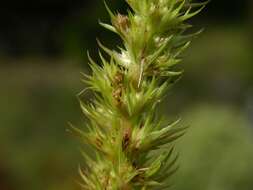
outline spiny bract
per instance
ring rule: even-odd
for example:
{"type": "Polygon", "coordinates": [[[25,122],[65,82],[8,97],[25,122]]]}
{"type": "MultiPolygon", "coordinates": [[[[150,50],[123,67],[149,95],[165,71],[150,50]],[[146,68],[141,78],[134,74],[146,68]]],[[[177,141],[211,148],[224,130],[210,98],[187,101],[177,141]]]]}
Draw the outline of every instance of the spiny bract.
{"type": "Polygon", "coordinates": [[[93,190],[127,190],[166,189],[170,184],[167,179],[178,169],[176,164],[177,157],[173,153],[173,142],[184,134],[185,128],[177,126],[178,121],[164,126],[161,117],[157,112],[156,108],[168,90],[179,78],[182,72],[176,70],[175,66],[181,61],[179,56],[183,50],[187,48],[191,39],[199,32],[192,34],[186,34],[186,30],[192,26],[184,22],[200,12],[207,3],[194,3],[189,0],[126,0],[131,9],[124,15],[112,12],[106,4],[106,8],[111,18],[111,24],[99,23],[105,28],[119,35],[124,44],[116,50],[111,50],[98,41],[100,47],[110,60],[100,53],[101,63],[97,64],[89,57],[92,75],[85,75],[84,82],[93,93],[94,97],[89,104],[81,101],[81,108],[89,121],[87,133],[73,127],[93,150],[94,154],[90,155],[84,153],[87,165],[84,169],[80,169],[80,173],[83,180],[82,189],[93,190]]]}

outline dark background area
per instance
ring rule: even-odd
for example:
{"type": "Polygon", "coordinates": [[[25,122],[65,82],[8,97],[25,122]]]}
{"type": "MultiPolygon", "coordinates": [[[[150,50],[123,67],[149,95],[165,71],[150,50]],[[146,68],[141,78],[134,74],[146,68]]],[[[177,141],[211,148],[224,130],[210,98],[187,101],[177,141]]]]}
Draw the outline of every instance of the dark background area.
{"type": "MultiPolygon", "coordinates": [[[[101,30],[97,24],[98,18],[103,19],[106,15],[102,1],[98,0],[89,1],[81,0],[67,0],[63,1],[59,0],[29,1],[28,0],[20,1],[11,0],[9,1],[3,1],[5,5],[1,5],[0,12],[0,21],[1,25],[0,38],[0,52],[5,55],[14,56],[38,55],[57,56],[61,56],[67,54],[71,56],[73,54],[80,55],[82,50],[88,47],[90,48],[94,48],[94,40],[96,36],[100,36],[101,30]]],[[[238,1],[212,0],[208,6],[208,8],[197,20],[203,21],[204,25],[209,25],[210,22],[215,23],[227,22],[230,23],[237,23],[246,22],[249,18],[250,14],[250,1],[244,0],[238,1]]],[[[111,1],[111,3],[115,8],[124,10],[125,4],[120,1],[111,1]]],[[[108,20],[107,18],[102,20],[108,20]]]]}
{"type": "MultiPolygon", "coordinates": [[[[116,47],[120,42],[117,36],[105,30],[98,25],[98,19],[109,23],[109,18],[101,0],[55,0],[28,1],[9,0],[1,2],[0,11],[0,163],[0,190],[71,190],[79,189],[78,165],[83,165],[83,159],[80,154],[82,144],[77,137],[73,136],[68,131],[68,121],[81,128],[85,128],[85,119],[80,111],[76,94],[86,87],[80,81],[80,72],[89,72],[86,53],[88,49],[96,60],[98,48],[96,42],[97,37],[109,47],[116,47]]],[[[177,149],[180,154],[180,168],[173,181],[175,190],[239,190],[253,190],[253,184],[253,83],[253,3],[249,0],[212,0],[204,10],[191,21],[196,29],[205,28],[205,30],[198,38],[194,39],[189,49],[185,52],[182,67],[185,71],[184,76],[169,93],[160,108],[170,121],[179,116],[183,119],[182,125],[192,126],[188,132],[178,143],[177,149]]],[[[118,10],[124,14],[126,6],[123,0],[106,0],[113,10],[118,10]]]]}

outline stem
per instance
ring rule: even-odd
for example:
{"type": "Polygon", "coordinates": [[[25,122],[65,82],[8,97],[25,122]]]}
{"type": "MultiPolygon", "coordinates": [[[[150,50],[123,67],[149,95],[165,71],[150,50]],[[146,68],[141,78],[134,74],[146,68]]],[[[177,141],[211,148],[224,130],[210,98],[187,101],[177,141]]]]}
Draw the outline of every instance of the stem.
{"type": "Polygon", "coordinates": [[[85,82],[93,92],[94,98],[91,105],[81,102],[81,107],[89,122],[89,131],[84,133],[77,129],[88,146],[92,147],[94,154],[84,153],[87,166],[85,171],[79,170],[84,181],[83,189],[92,190],[128,190],[163,189],[169,186],[168,179],[177,169],[176,161],[178,157],[173,154],[174,141],[184,134],[186,128],[177,126],[177,122],[164,125],[161,118],[161,114],[157,111],[157,107],[168,90],[182,74],[173,67],[180,62],[179,55],[186,47],[194,35],[186,35],[185,32],[190,26],[184,22],[198,13],[206,3],[195,4],[193,10],[189,1],[179,0],[126,0],[131,8],[127,15],[115,14],[106,6],[112,21],[112,25],[101,23],[101,25],[119,35],[123,41],[123,47],[116,51],[108,49],[99,42],[99,46],[112,58],[108,61],[100,54],[102,66],[98,66],[91,58],[90,63],[92,75],[85,78],[85,82]]]}

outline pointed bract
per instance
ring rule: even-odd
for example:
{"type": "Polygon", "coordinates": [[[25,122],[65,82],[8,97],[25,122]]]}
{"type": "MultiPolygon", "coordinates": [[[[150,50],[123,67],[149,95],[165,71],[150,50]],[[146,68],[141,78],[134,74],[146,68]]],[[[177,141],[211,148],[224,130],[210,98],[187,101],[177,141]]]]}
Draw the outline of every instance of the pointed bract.
{"type": "Polygon", "coordinates": [[[191,27],[186,21],[199,13],[205,6],[206,2],[194,2],[190,0],[126,0],[131,9],[124,15],[112,12],[105,2],[106,8],[111,20],[111,25],[99,21],[100,25],[112,32],[118,34],[124,44],[115,50],[109,49],[98,40],[98,45],[103,51],[99,53],[100,61],[99,65],[88,55],[90,67],[92,71],[91,75],[84,74],[83,82],[88,86],[84,91],[91,90],[94,98],[87,102],[80,101],[81,108],[87,119],[87,133],[71,126],[73,132],[78,133],[81,139],[92,148],[93,154],[83,153],[87,166],[85,170],[79,170],[83,183],[82,188],[89,190],[130,190],[167,189],[171,184],[168,180],[178,169],[177,161],[178,155],[174,156],[174,142],[185,133],[186,127],[178,126],[179,120],[165,127],[160,113],[156,111],[157,107],[164,97],[166,93],[182,75],[182,71],[174,67],[181,62],[181,53],[189,46],[190,42],[199,32],[190,34],[185,32],[191,27]]]}

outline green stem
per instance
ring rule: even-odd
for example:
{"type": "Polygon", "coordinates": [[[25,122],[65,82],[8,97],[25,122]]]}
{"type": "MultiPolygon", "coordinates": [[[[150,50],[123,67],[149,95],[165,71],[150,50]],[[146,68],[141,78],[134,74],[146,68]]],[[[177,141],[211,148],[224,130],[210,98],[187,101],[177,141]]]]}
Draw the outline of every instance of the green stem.
{"type": "Polygon", "coordinates": [[[106,6],[112,21],[112,25],[99,23],[103,26],[121,37],[124,45],[117,51],[108,49],[99,42],[99,46],[112,58],[108,61],[100,54],[102,66],[98,65],[90,59],[90,65],[92,69],[92,76],[86,76],[85,82],[93,92],[95,97],[92,104],[81,103],[82,110],[89,120],[89,131],[84,133],[75,128],[81,134],[87,145],[92,147],[94,154],[85,153],[87,167],[85,171],[80,172],[84,182],[83,189],[92,190],[126,190],[163,189],[169,186],[168,179],[177,169],[176,161],[178,157],[173,154],[174,141],[184,134],[186,128],[177,126],[178,121],[171,124],[164,124],[161,118],[161,113],[157,112],[157,107],[171,85],[181,76],[181,72],[175,70],[174,65],[180,62],[179,56],[189,43],[193,35],[186,35],[185,32],[190,26],[184,22],[199,12],[203,7],[205,3],[194,4],[194,11],[188,1],[180,0],[126,0],[131,8],[127,15],[115,14],[106,6]]]}

